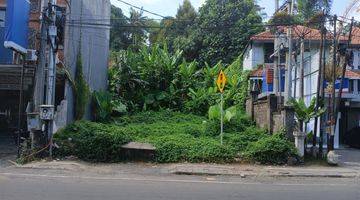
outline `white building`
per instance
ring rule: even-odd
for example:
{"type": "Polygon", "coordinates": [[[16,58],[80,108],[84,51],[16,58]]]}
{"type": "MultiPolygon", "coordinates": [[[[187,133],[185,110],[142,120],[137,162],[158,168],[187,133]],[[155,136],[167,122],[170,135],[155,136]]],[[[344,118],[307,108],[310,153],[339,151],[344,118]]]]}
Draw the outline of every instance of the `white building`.
{"type": "MultiPolygon", "coordinates": [[[[347,133],[353,129],[360,127],[360,28],[355,28],[352,35],[351,49],[354,55],[352,64],[347,68],[342,100],[335,138],[335,149],[346,143],[345,138],[347,133]]],[[[250,43],[245,51],[243,65],[243,69],[253,71],[250,77],[252,88],[256,88],[259,92],[258,98],[273,94],[274,62],[271,56],[274,52],[274,34],[268,30],[252,37],[250,43]]],[[[295,46],[299,45],[300,38],[303,37],[305,42],[304,65],[305,74],[304,79],[304,93],[306,103],[310,103],[311,99],[316,96],[318,79],[319,59],[320,33],[318,30],[309,28],[302,26],[296,26],[293,30],[293,37],[295,46]]],[[[293,97],[299,98],[300,94],[299,87],[300,83],[299,76],[300,72],[295,70],[299,70],[299,54],[298,52],[296,65],[294,62],[292,74],[293,79],[292,86],[293,97]]],[[[326,61],[330,59],[330,47],[332,40],[332,36],[328,36],[327,44],[325,50],[326,61]]],[[[281,76],[280,85],[283,92],[284,84],[284,75],[285,71],[283,68],[279,75],[281,76]]],[[[280,66],[285,66],[285,52],[282,52],[280,58],[280,66]]],[[[347,37],[340,37],[340,45],[345,46],[347,37]]],[[[311,131],[313,127],[313,121],[307,125],[307,131],[311,131]]],[[[280,37],[280,43],[287,44],[286,37],[280,37]]],[[[360,145],[360,141],[356,142],[360,145]]],[[[326,93],[327,97],[330,94],[326,93]]],[[[293,49],[300,49],[296,47],[293,49]]]]}

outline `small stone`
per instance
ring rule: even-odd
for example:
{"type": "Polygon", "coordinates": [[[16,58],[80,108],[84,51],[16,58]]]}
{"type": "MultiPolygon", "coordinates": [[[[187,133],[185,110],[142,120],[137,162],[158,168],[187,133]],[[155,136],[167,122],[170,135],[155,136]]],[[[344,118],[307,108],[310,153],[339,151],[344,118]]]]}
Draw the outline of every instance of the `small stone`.
{"type": "Polygon", "coordinates": [[[298,159],[294,157],[289,157],[287,161],[287,165],[290,166],[294,166],[298,164],[298,159]]]}
{"type": "Polygon", "coordinates": [[[244,174],[240,174],[241,179],[242,178],[246,178],[246,175],[244,174]]]}
{"type": "Polygon", "coordinates": [[[327,155],[327,163],[330,165],[338,165],[339,163],[339,157],[341,157],[334,152],[335,151],[330,151],[327,155]]]}

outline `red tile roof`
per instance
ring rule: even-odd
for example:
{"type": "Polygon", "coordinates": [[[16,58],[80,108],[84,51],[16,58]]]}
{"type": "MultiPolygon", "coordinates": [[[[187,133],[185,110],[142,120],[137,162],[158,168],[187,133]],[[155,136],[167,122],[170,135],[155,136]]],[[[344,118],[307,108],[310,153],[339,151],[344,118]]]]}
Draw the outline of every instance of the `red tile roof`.
{"type": "MultiPolygon", "coordinates": [[[[321,39],[321,35],[319,30],[299,25],[293,27],[293,32],[292,36],[296,39],[297,38],[304,37],[305,40],[319,40],[321,39]]],[[[270,41],[274,40],[274,34],[269,30],[267,30],[251,37],[252,42],[253,41],[270,41]]],[[[355,38],[356,36],[359,40],[359,45],[360,43],[360,29],[358,29],[358,32],[354,31],[353,32],[357,35],[353,37],[355,38]]],[[[345,42],[348,38],[344,36],[340,36],[340,41],[345,42]]],[[[279,31],[284,31],[286,34],[286,27],[279,27],[279,31]]],[[[327,35],[327,39],[332,39],[332,35],[328,34],[327,35]]]]}
{"type": "Polygon", "coordinates": [[[360,28],[358,27],[354,27],[352,33],[352,39],[351,44],[354,45],[360,45],[360,28]]]}
{"type": "Polygon", "coordinates": [[[351,79],[360,79],[360,70],[346,70],[345,77],[351,79]]]}

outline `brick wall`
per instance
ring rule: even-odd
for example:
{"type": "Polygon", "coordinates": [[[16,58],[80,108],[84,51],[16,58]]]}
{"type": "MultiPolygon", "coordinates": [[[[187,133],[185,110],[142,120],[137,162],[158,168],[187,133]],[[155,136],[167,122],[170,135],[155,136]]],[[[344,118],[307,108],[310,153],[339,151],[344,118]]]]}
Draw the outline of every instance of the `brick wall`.
{"type": "Polygon", "coordinates": [[[262,100],[259,100],[255,102],[254,103],[254,114],[253,118],[258,126],[261,128],[268,129],[269,131],[269,119],[270,121],[268,114],[269,110],[268,105],[268,100],[266,99],[262,100]]]}
{"type": "Polygon", "coordinates": [[[277,97],[274,96],[274,95],[270,95],[254,101],[252,100],[254,99],[247,99],[246,104],[246,111],[248,115],[252,117],[252,118],[260,128],[268,129],[270,133],[273,133],[281,131],[283,129],[283,125],[284,117],[285,116],[284,112],[278,109],[277,101],[277,97]]]}

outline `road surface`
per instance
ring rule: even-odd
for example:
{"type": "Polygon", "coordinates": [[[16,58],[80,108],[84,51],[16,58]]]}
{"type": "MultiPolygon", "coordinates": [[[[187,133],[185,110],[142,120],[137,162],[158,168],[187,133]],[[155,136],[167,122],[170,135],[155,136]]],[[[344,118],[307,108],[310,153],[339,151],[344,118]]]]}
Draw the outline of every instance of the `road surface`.
{"type": "Polygon", "coordinates": [[[210,177],[188,176],[154,176],[124,175],[120,177],[83,176],[71,175],[61,175],[42,174],[38,172],[25,173],[16,171],[18,172],[0,172],[0,199],[5,200],[111,200],[193,200],[285,200],[319,200],[323,199],[328,200],[360,200],[360,188],[358,179],[316,178],[317,179],[283,178],[253,178],[227,177],[218,176],[210,177]]]}

